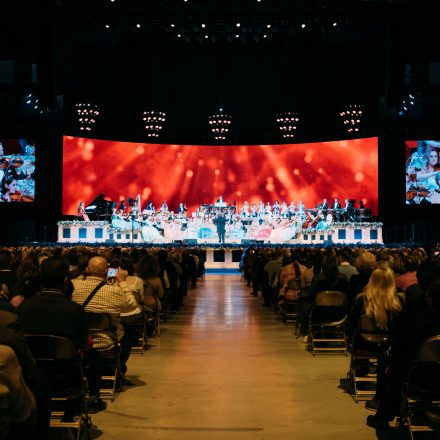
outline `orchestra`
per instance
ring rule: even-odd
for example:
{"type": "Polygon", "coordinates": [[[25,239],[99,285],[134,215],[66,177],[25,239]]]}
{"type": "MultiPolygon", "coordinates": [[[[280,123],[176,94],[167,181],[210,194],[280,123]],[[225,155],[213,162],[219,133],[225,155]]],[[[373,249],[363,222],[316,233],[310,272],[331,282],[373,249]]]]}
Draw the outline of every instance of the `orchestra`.
{"type": "MultiPolygon", "coordinates": [[[[145,242],[164,242],[189,238],[208,239],[215,239],[219,233],[218,228],[219,218],[224,219],[225,225],[225,236],[220,234],[220,240],[227,238],[232,240],[243,239],[269,241],[273,243],[285,243],[294,238],[298,231],[306,229],[321,230],[328,229],[333,222],[351,222],[371,220],[371,211],[366,209],[355,209],[355,201],[351,199],[345,199],[345,204],[343,208],[336,197],[330,209],[326,198],[314,208],[306,208],[302,200],[296,205],[293,201],[289,204],[285,201],[251,203],[245,202],[238,208],[236,202],[229,204],[220,196],[213,204],[202,204],[190,213],[185,203],[181,201],[174,212],[164,199],[158,210],[150,200],[145,205],[142,211],[141,206],[141,199],[139,194],[136,198],[127,198],[127,205],[122,200],[118,208],[113,204],[111,216],[111,225],[114,230],[139,230],[145,242]]],[[[78,211],[85,214],[89,211],[81,205],[78,211]]],[[[92,204],[96,205],[96,198],[92,204]]]]}

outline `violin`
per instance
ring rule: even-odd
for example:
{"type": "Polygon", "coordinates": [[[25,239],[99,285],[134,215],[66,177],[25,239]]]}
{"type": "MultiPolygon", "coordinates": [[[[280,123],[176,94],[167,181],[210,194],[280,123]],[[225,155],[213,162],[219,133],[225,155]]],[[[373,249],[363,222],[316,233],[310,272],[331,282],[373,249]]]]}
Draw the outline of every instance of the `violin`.
{"type": "Polygon", "coordinates": [[[14,193],[9,195],[12,202],[34,202],[34,196],[29,195],[24,193],[21,191],[18,190],[14,193]]]}

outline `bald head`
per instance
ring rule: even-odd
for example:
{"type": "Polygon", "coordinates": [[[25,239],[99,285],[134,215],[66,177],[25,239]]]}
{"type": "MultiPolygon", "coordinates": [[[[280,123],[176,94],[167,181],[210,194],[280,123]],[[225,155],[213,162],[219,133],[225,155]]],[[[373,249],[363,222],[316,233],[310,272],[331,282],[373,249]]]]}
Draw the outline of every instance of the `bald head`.
{"type": "Polygon", "coordinates": [[[88,264],[87,269],[88,274],[98,276],[105,277],[107,273],[108,267],[107,261],[104,257],[96,256],[98,257],[93,257],[89,260],[88,264]]]}

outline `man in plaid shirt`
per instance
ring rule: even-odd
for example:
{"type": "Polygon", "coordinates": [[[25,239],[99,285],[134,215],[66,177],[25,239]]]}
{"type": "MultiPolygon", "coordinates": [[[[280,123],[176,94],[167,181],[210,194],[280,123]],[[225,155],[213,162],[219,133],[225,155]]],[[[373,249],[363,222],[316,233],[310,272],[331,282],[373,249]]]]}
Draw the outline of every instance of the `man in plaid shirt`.
{"type": "MultiPolygon", "coordinates": [[[[94,257],[89,260],[86,274],[72,280],[74,290],[71,299],[79,304],[82,304],[99,283],[107,280],[107,283],[99,289],[85,308],[86,312],[101,313],[111,314],[112,322],[116,327],[118,340],[121,344],[121,368],[123,374],[126,370],[126,362],[131,349],[124,337],[124,330],[121,323],[120,314],[134,311],[138,306],[126,281],[128,271],[118,270],[114,283],[107,279],[108,264],[106,259],[102,257],[94,257]]],[[[108,333],[104,332],[97,332],[93,334],[93,348],[103,351],[114,348],[112,340],[108,333]]]]}

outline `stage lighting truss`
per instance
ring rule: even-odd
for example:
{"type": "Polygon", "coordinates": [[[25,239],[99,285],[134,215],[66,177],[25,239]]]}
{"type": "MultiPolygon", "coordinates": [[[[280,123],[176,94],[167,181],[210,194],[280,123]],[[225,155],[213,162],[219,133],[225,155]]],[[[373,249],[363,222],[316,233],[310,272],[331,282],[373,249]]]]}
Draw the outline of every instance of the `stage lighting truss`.
{"type": "Polygon", "coordinates": [[[75,106],[78,119],[78,122],[80,130],[90,132],[93,128],[96,122],[97,117],[99,117],[100,113],[98,105],[89,103],[77,103],[75,106]]]}
{"type": "Polygon", "coordinates": [[[299,114],[295,112],[283,112],[275,115],[275,120],[278,128],[281,133],[283,138],[289,139],[290,138],[294,138],[300,119],[299,114]]]}
{"type": "Polygon", "coordinates": [[[145,129],[148,137],[153,138],[158,138],[160,134],[163,129],[164,124],[166,120],[166,113],[159,111],[144,111],[142,115],[142,121],[143,119],[145,129]]]}
{"type": "Polygon", "coordinates": [[[360,131],[361,124],[364,116],[365,112],[364,106],[360,105],[348,105],[344,107],[340,112],[340,116],[345,127],[348,133],[356,133],[360,131]]]}
{"type": "Polygon", "coordinates": [[[226,114],[224,114],[222,110],[217,114],[209,115],[208,120],[209,126],[215,140],[225,140],[229,132],[232,121],[232,117],[226,114]]]}

